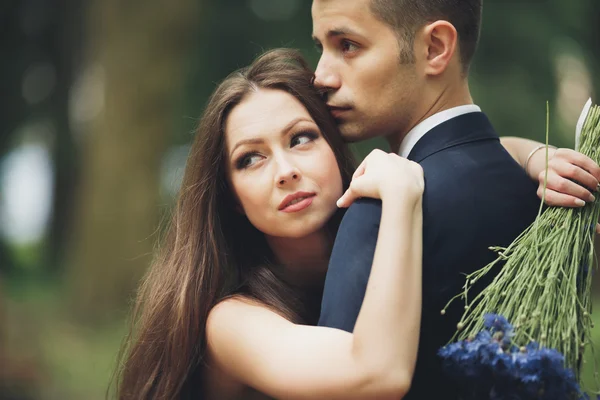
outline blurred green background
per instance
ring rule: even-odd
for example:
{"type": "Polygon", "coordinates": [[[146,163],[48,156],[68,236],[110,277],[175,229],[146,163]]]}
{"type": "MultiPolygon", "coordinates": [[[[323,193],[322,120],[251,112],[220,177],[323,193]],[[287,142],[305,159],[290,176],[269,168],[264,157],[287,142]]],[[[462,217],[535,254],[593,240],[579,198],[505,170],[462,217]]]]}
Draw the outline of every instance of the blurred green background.
{"type": "MultiPolygon", "coordinates": [[[[315,67],[318,55],[311,41],[310,0],[155,0],[135,1],[103,0],[0,0],[0,250],[0,400],[102,399],[127,325],[125,318],[138,281],[149,264],[159,222],[171,206],[196,122],[211,91],[230,71],[248,64],[262,50],[280,46],[300,48],[315,67]]],[[[490,117],[500,134],[544,140],[547,99],[551,106],[551,143],[572,148],[575,122],[586,99],[600,92],[600,2],[596,0],[485,0],[481,43],[472,70],[471,88],[476,101],[490,117]]],[[[354,147],[360,157],[383,142],[374,141],[354,147]]]]}

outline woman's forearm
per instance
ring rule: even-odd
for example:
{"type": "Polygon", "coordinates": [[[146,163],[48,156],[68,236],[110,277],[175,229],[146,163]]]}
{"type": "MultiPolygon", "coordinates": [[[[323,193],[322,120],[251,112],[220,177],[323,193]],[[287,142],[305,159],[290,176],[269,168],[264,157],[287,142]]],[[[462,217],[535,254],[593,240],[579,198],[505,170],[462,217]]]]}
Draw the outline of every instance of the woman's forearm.
{"type": "MultiPolygon", "coordinates": [[[[545,169],[546,162],[546,153],[545,145],[539,142],[533,140],[516,137],[501,137],[500,139],[501,143],[509,153],[521,166],[532,179],[537,180],[538,175],[545,169]]],[[[553,146],[548,146],[548,157],[551,158],[556,150],[553,146]]]]}
{"type": "Polygon", "coordinates": [[[419,334],[421,313],[422,263],[422,201],[420,196],[415,202],[383,200],[381,221],[372,268],[363,303],[354,330],[354,354],[369,368],[390,374],[390,381],[396,384],[401,381],[408,390],[414,369],[419,334]]]}

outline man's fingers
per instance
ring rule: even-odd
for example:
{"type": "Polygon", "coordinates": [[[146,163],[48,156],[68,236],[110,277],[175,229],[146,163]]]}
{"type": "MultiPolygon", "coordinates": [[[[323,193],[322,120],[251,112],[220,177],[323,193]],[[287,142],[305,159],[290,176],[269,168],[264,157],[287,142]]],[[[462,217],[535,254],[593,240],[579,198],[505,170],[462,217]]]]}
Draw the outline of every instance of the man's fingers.
{"type": "Polygon", "coordinates": [[[596,233],[599,234],[600,234],[600,224],[597,223],[596,226],[596,233]]]}
{"type": "MultiPolygon", "coordinates": [[[[586,202],[577,197],[555,191],[547,188],[545,193],[544,202],[550,206],[573,207],[580,207],[585,206],[586,202]]],[[[538,197],[542,198],[542,187],[538,187],[538,197]]]]}

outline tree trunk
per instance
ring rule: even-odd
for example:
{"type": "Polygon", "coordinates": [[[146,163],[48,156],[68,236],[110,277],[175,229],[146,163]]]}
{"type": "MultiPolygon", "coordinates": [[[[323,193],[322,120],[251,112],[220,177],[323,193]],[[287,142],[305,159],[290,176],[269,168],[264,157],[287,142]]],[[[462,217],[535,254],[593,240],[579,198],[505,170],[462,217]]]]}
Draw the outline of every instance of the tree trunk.
{"type": "Polygon", "coordinates": [[[81,0],[60,0],[56,7],[60,16],[58,26],[52,30],[52,62],[56,66],[57,76],[57,85],[48,106],[56,128],[56,135],[51,149],[54,168],[54,183],[52,205],[45,251],[45,265],[50,276],[64,269],[65,247],[67,243],[68,234],[72,226],[73,220],[72,212],[73,208],[74,192],[76,186],[79,161],[76,143],[69,124],[69,102],[70,90],[73,84],[74,72],[80,65],[82,42],[81,34],[82,26],[82,11],[83,5],[81,0]]]}
{"type": "Polygon", "coordinates": [[[126,307],[126,302],[150,262],[160,212],[159,171],[162,158],[171,141],[174,112],[183,81],[184,67],[198,19],[194,0],[130,2],[115,0],[97,0],[90,3],[89,14],[90,35],[88,47],[91,51],[90,64],[101,68],[103,78],[104,98],[102,111],[92,122],[84,143],[80,186],[78,192],[72,254],[66,279],[68,283],[75,313],[84,320],[97,321],[126,307]]]}

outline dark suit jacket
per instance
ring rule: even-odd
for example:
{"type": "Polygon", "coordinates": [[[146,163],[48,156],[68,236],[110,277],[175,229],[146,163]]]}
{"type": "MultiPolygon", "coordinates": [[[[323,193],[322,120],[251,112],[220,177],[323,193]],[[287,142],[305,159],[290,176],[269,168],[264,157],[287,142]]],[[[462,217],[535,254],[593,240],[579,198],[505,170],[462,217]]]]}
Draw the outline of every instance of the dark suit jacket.
{"type": "MultiPolygon", "coordinates": [[[[489,246],[507,246],[536,218],[540,203],[536,195],[537,186],[503,148],[487,117],[482,113],[468,113],[438,125],[417,142],[408,158],[420,164],[424,169],[425,187],[423,199],[423,301],[421,334],[416,369],[408,399],[457,399],[451,385],[443,376],[437,350],[452,338],[465,303],[456,300],[443,317],[440,312],[450,298],[459,293],[464,283],[464,274],[477,270],[495,259],[495,253],[489,250],[489,246]]],[[[352,331],[363,300],[373,258],[381,214],[381,202],[363,198],[351,206],[344,217],[336,238],[326,280],[319,325],[352,331]]]]}

